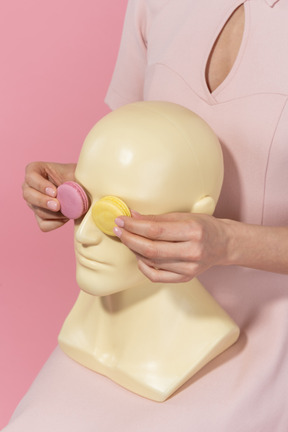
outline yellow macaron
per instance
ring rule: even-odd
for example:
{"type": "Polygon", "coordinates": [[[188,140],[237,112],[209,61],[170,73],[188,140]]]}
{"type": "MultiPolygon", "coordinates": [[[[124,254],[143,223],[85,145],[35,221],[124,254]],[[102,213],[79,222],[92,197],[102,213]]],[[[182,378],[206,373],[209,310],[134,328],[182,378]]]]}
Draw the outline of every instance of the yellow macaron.
{"type": "Polygon", "coordinates": [[[116,226],[114,221],[116,217],[123,216],[131,216],[131,213],[126,203],[119,198],[114,196],[105,196],[95,203],[92,208],[92,215],[94,222],[98,228],[106,234],[111,236],[115,236],[113,229],[116,226]]]}

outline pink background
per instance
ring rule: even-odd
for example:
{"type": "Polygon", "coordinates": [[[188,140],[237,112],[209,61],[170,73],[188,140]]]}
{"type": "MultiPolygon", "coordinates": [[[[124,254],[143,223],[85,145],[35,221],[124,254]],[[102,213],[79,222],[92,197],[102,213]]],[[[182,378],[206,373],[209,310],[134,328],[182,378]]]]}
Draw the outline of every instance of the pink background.
{"type": "Polygon", "coordinates": [[[64,162],[76,161],[84,137],[95,122],[108,111],[103,101],[110,80],[117,54],[127,0],[51,0],[47,1],[31,0],[7,0],[1,2],[0,25],[0,170],[1,194],[0,347],[0,429],[7,423],[16,405],[26,391],[57,342],[57,335],[64,319],[75,299],[78,292],[74,277],[73,226],[71,222],[60,230],[44,234],[38,228],[31,212],[22,199],[21,185],[23,180],[25,165],[34,160],[46,160],[64,162]]]}

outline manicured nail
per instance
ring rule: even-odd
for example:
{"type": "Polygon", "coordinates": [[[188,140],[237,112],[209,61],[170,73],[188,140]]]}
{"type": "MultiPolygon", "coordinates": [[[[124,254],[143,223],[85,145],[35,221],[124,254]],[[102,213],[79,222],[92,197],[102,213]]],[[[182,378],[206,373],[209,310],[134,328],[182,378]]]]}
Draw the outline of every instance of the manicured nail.
{"type": "Polygon", "coordinates": [[[122,219],[118,218],[117,219],[116,217],[115,222],[119,227],[123,228],[124,226],[124,221],[122,219]]]}
{"type": "Polygon", "coordinates": [[[140,213],[136,212],[138,211],[132,210],[131,211],[131,215],[133,216],[137,216],[135,217],[140,216],[140,213]]]}
{"type": "Polygon", "coordinates": [[[122,230],[120,228],[116,227],[114,227],[113,230],[114,234],[118,237],[121,238],[122,232],[122,230]]]}
{"type": "Polygon", "coordinates": [[[58,210],[58,205],[56,201],[53,201],[51,200],[47,202],[47,206],[50,210],[54,211],[58,210]]]}
{"type": "Polygon", "coordinates": [[[56,192],[53,188],[49,187],[48,186],[45,190],[45,193],[49,196],[54,197],[56,196],[56,192]]]}

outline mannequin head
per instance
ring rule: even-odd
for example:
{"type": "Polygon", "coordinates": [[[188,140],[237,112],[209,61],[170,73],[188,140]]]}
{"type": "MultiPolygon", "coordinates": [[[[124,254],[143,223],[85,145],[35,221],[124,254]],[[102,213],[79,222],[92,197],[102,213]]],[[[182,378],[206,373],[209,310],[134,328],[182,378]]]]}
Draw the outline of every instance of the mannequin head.
{"type": "Polygon", "coordinates": [[[88,135],[81,151],[76,171],[76,180],[85,190],[90,200],[90,207],[84,217],[75,223],[75,245],[77,264],[77,280],[81,289],[93,295],[104,296],[129,288],[151,283],[138,269],[135,255],[123,245],[118,238],[106,235],[97,228],[92,217],[92,206],[103,196],[114,195],[125,201],[129,208],[144,214],[159,214],[171,212],[192,212],[212,214],[220,192],[223,176],[223,165],[220,145],[215,135],[204,121],[187,109],[174,104],[162,102],[141,102],[124,106],[106,116],[95,125],[88,135]]]}

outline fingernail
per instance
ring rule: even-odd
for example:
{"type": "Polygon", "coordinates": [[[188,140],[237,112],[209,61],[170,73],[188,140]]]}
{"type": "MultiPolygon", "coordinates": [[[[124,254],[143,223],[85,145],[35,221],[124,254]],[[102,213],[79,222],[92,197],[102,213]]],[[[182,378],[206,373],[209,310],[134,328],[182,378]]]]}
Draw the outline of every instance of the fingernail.
{"type": "Polygon", "coordinates": [[[115,222],[118,226],[123,228],[124,226],[124,222],[121,218],[117,218],[116,217],[115,222]]]}
{"type": "Polygon", "coordinates": [[[120,228],[116,227],[114,227],[113,230],[114,234],[118,237],[121,238],[122,232],[122,230],[120,228]]]}
{"type": "Polygon", "coordinates": [[[132,216],[140,216],[140,213],[136,212],[138,211],[132,210],[131,211],[132,216]]]}
{"type": "Polygon", "coordinates": [[[47,206],[50,210],[55,211],[58,209],[58,205],[56,201],[53,201],[51,200],[47,202],[47,206]]]}
{"type": "Polygon", "coordinates": [[[48,186],[45,190],[45,193],[49,196],[54,197],[56,196],[56,192],[53,188],[49,187],[48,186]]]}

